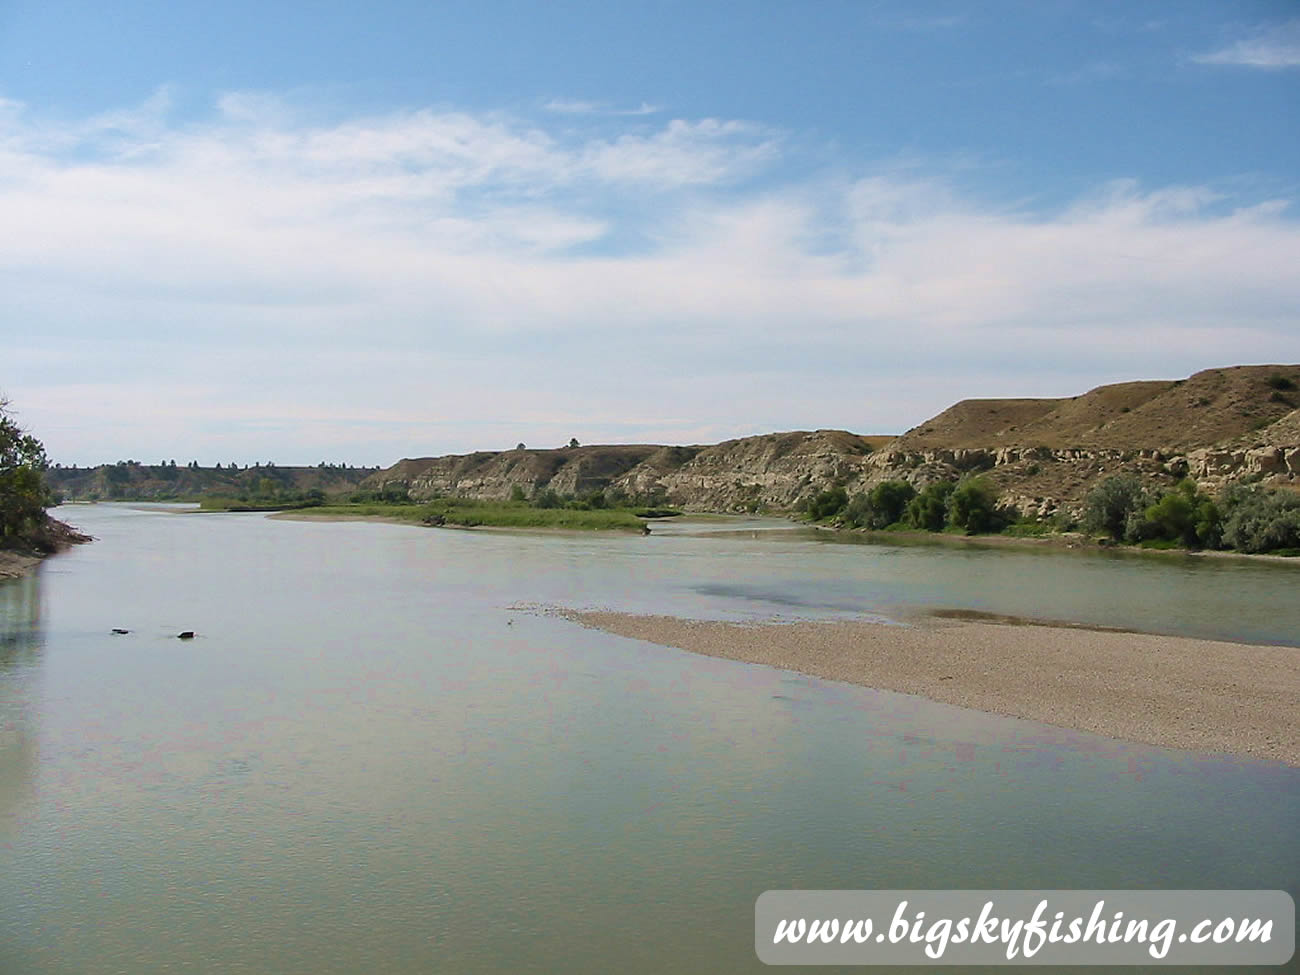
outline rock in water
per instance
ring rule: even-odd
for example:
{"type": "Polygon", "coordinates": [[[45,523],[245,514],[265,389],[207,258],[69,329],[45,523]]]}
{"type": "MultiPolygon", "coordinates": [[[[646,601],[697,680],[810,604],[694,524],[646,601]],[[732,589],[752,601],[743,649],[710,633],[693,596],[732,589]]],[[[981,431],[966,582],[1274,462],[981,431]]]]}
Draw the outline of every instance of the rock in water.
{"type": "Polygon", "coordinates": [[[195,631],[184,631],[178,634],[178,639],[185,640],[189,640],[195,637],[195,631]]]}

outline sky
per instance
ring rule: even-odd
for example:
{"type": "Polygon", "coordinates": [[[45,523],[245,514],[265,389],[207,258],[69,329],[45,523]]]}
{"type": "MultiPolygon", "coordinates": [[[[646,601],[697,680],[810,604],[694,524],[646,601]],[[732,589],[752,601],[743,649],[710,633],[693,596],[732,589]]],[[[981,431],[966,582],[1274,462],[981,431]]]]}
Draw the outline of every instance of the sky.
{"type": "Polygon", "coordinates": [[[0,0],[0,393],[58,463],[84,465],[110,461],[386,465],[402,457],[579,442],[705,443],[776,430],[835,428],[870,434],[902,432],[964,397],[1069,396],[1110,381],[1176,377],[1223,364],[1300,361],[1300,1],[718,2],[245,2],[0,0]]]}

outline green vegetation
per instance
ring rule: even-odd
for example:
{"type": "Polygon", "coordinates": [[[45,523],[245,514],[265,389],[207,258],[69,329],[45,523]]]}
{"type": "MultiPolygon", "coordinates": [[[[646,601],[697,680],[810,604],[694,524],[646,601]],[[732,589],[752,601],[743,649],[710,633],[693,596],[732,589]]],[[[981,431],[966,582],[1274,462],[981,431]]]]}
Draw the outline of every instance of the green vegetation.
{"type": "Polygon", "coordinates": [[[400,483],[392,482],[384,485],[382,489],[376,490],[357,491],[352,493],[349,499],[351,503],[382,503],[401,504],[409,501],[408,490],[400,483]]]}
{"type": "Polygon", "coordinates": [[[1202,493],[1191,479],[1184,479],[1171,490],[1159,494],[1146,490],[1136,478],[1118,476],[1107,479],[1089,494],[1082,524],[1083,530],[1104,535],[1115,541],[1155,548],[1222,549],[1254,554],[1271,552],[1286,553],[1300,548],[1300,495],[1286,490],[1269,490],[1250,485],[1232,485],[1216,500],[1202,493]]]}
{"type": "MultiPolygon", "coordinates": [[[[1152,549],[1231,550],[1251,554],[1300,555],[1300,493],[1282,489],[1268,490],[1252,484],[1234,484],[1216,499],[1207,495],[1188,477],[1166,491],[1150,490],[1135,476],[1119,475],[1108,478],[1089,493],[1078,529],[1116,542],[1152,549]]],[[[847,528],[896,531],[907,530],[974,535],[996,533],[1019,538],[1047,537],[1077,527],[1063,512],[1049,518],[1019,517],[1014,510],[1001,503],[995,486],[984,477],[967,475],[963,479],[931,482],[918,492],[904,481],[886,481],[851,497],[838,485],[815,494],[802,505],[802,514],[809,521],[847,528]]]]}
{"type": "Polygon", "coordinates": [[[270,478],[262,477],[250,488],[240,490],[234,496],[206,495],[199,498],[200,510],[215,511],[261,511],[284,510],[320,506],[327,500],[324,492],[318,489],[303,491],[285,487],[280,483],[270,478]]]}
{"type": "Polygon", "coordinates": [[[925,486],[919,493],[905,481],[886,481],[850,498],[843,487],[833,487],[818,493],[806,502],[802,512],[808,520],[816,522],[833,522],[843,527],[876,530],[907,528],[931,532],[953,531],[968,534],[979,534],[999,531],[1015,517],[1013,513],[1000,507],[997,489],[985,477],[969,476],[957,481],[937,481],[925,486]]]}
{"type": "Polygon", "coordinates": [[[906,526],[919,530],[938,532],[943,531],[947,521],[948,502],[957,484],[951,480],[930,483],[915,497],[908,503],[905,520],[906,526]]]}
{"type": "Polygon", "coordinates": [[[917,495],[912,485],[905,481],[891,480],[877,485],[867,494],[857,496],[864,499],[864,503],[857,505],[859,512],[854,520],[865,528],[882,529],[902,520],[912,499],[917,495]]]}
{"type": "Polygon", "coordinates": [[[1280,554],[1296,554],[1300,547],[1300,495],[1290,492],[1262,490],[1258,488],[1236,486],[1227,492],[1224,499],[1226,512],[1222,529],[1222,542],[1225,546],[1247,553],[1274,552],[1280,554]]]}
{"type": "Polygon", "coordinates": [[[948,508],[948,525],[969,534],[977,534],[999,531],[1005,526],[1007,519],[1002,516],[997,509],[998,493],[991,483],[976,476],[959,482],[949,497],[948,508]]]}
{"type": "Polygon", "coordinates": [[[1133,476],[1114,476],[1107,479],[1089,493],[1086,499],[1082,526],[1086,532],[1104,534],[1117,541],[1123,541],[1128,533],[1130,521],[1147,505],[1147,494],[1140,481],[1133,476]]]}
{"type": "Polygon", "coordinates": [[[550,489],[538,492],[531,502],[525,499],[523,488],[515,485],[508,501],[437,497],[426,502],[411,502],[406,487],[396,481],[376,490],[354,491],[348,504],[327,503],[319,491],[293,492],[276,489],[272,483],[259,484],[259,490],[223,497],[202,498],[200,505],[204,511],[259,511],[309,509],[318,514],[362,517],[384,517],[432,525],[586,529],[643,529],[646,520],[680,516],[683,512],[663,505],[662,494],[633,497],[621,491],[592,491],[580,496],[562,495],[550,489]]]}
{"type": "Polygon", "coordinates": [[[384,517],[437,526],[447,525],[465,527],[487,526],[521,528],[608,529],[641,529],[645,523],[630,509],[584,509],[565,507],[538,507],[515,501],[484,501],[455,498],[442,498],[423,503],[409,503],[400,504],[376,502],[336,505],[319,505],[311,509],[313,513],[363,517],[384,517]]]}
{"type": "Polygon", "coordinates": [[[1294,380],[1279,373],[1274,373],[1267,378],[1266,382],[1269,387],[1277,391],[1295,391],[1297,388],[1297,384],[1294,380]]]}
{"type": "Polygon", "coordinates": [[[836,486],[827,490],[823,490],[814,496],[807,504],[805,511],[807,518],[811,521],[817,522],[827,520],[839,514],[849,503],[848,495],[842,486],[836,486]]]}
{"type": "Polygon", "coordinates": [[[1002,534],[1012,537],[1023,538],[1038,538],[1047,537],[1061,530],[1052,519],[1041,519],[1029,517],[1018,520],[1003,529],[1002,534]]]}
{"type": "Polygon", "coordinates": [[[42,473],[49,467],[42,442],[19,427],[9,412],[7,400],[0,398],[0,547],[50,550],[53,546],[45,510],[55,502],[42,473]]]}

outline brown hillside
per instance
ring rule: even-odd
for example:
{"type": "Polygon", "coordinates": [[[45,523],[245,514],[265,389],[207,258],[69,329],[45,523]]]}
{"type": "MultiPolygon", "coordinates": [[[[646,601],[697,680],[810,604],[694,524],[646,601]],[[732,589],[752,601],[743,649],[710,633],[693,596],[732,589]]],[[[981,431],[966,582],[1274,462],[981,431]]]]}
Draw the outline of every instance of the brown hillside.
{"type": "Polygon", "coordinates": [[[920,451],[941,449],[1013,447],[1096,448],[1119,450],[1164,449],[1192,449],[1244,436],[1287,415],[1300,402],[1300,394],[1282,393],[1268,384],[1271,377],[1282,376],[1300,385],[1300,365],[1263,365],[1204,370],[1185,380],[1134,382],[1106,385],[1069,399],[964,400],[894,441],[892,449],[920,451]]]}
{"type": "Polygon", "coordinates": [[[891,446],[898,450],[923,450],[986,447],[1019,441],[1014,434],[1021,427],[1038,420],[1058,406],[1063,401],[1054,399],[971,399],[961,401],[897,438],[891,446]]]}
{"type": "MultiPolygon", "coordinates": [[[[1225,446],[1231,449],[1250,449],[1263,447],[1267,445],[1300,445],[1300,409],[1296,409],[1274,422],[1235,439],[1225,446]]],[[[1300,395],[1292,398],[1300,403],[1300,395]]]]}

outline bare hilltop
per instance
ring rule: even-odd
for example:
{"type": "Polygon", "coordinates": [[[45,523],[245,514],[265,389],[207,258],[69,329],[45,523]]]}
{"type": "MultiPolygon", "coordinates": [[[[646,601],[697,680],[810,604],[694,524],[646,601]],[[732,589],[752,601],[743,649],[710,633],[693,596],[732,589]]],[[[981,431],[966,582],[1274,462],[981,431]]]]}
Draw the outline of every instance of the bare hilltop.
{"type": "Polygon", "coordinates": [[[1040,516],[1079,508],[1090,487],[1111,474],[1126,473],[1161,487],[1188,476],[1209,490],[1237,480],[1300,489],[1300,364],[1238,366],[1204,370],[1185,379],[1117,383],[1064,398],[964,400],[899,436],[866,436],[841,430],[796,431],[755,436],[709,445],[605,445],[495,451],[404,460],[365,479],[362,488],[402,492],[414,501],[449,495],[495,500],[547,491],[578,496],[601,490],[697,510],[731,511],[788,510],[834,483],[853,492],[887,480],[905,480],[917,486],[971,472],[982,472],[1023,512],[1040,516]]]}

